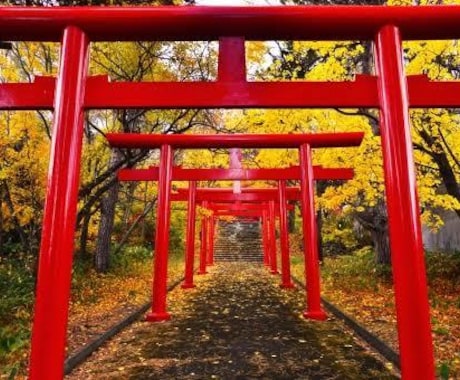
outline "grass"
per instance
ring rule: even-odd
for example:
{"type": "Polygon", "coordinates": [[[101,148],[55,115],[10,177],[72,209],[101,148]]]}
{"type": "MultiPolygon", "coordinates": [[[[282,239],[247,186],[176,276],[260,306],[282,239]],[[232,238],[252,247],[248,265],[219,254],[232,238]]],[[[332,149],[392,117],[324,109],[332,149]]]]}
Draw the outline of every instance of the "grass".
{"type": "Polygon", "coordinates": [[[33,298],[34,278],[32,275],[34,264],[33,260],[27,257],[18,257],[14,260],[4,258],[0,259],[0,375],[5,374],[11,375],[11,379],[20,370],[20,365],[27,357],[27,350],[29,345],[30,335],[30,323],[33,298]]]}
{"type": "MultiPolygon", "coordinates": [[[[73,319],[78,322],[83,313],[85,320],[94,315],[99,315],[127,302],[141,304],[147,301],[151,292],[152,270],[152,251],[142,247],[128,247],[118,254],[113,256],[110,271],[105,274],[98,274],[91,267],[90,263],[77,261],[74,265],[72,280],[72,293],[70,309],[70,327],[73,319]]],[[[1,259],[0,264],[0,379],[7,379],[24,378],[26,371],[30,341],[31,319],[33,306],[34,278],[34,260],[30,258],[1,259]]],[[[181,275],[183,266],[183,253],[178,250],[171,253],[168,269],[171,282],[181,275]]]]}

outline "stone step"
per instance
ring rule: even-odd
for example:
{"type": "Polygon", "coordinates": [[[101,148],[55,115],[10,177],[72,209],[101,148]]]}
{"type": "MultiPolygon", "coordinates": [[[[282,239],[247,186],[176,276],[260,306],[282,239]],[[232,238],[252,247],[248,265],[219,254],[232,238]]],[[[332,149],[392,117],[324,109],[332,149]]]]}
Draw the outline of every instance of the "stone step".
{"type": "Polygon", "coordinates": [[[234,261],[257,262],[263,262],[263,252],[260,221],[240,219],[236,219],[231,221],[219,221],[217,228],[217,234],[214,246],[214,258],[216,262],[229,262],[234,261]]]}

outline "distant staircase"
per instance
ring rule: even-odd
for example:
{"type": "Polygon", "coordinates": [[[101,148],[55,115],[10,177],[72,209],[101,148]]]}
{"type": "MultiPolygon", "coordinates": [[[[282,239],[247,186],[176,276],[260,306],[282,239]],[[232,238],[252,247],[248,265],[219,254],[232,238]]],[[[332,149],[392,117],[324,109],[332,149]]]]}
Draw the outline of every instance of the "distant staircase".
{"type": "Polygon", "coordinates": [[[215,262],[233,262],[237,261],[242,262],[263,262],[263,254],[261,226],[259,221],[239,218],[231,221],[227,221],[219,220],[217,227],[217,235],[214,247],[214,258],[215,262]]]}

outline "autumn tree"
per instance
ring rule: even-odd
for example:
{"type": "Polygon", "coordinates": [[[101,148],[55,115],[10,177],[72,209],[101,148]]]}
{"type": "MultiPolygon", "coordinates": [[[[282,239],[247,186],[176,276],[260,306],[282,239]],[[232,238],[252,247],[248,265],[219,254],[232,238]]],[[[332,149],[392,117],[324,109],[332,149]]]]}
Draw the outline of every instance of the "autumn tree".
{"type": "MultiPolygon", "coordinates": [[[[193,42],[189,43],[181,42],[176,43],[138,42],[137,43],[95,44],[93,48],[92,62],[96,73],[104,72],[109,74],[113,80],[134,81],[185,80],[207,80],[216,72],[209,59],[202,52],[213,53],[208,43],[193,42]]],[[[204,111],[194,110],[170,110],[162,111],[134,110],[122,110],[115,113],[117,129],[126,133],[135,132],[140,132],[174,134],[183,133],[191,128],[201,125],[212,127],[211,120],[204,111]]],[[[96,267],[100,272],[108,269],[108,260],[119,187],[115,174],[117,169],[124,166],[131,166],[150,156],[149,151],[130,150],[126,151],[112,150],[108,167],[111,173],[105,181],[107,192],[99,203],[101,217],[95,254],[95,261],[96,267]]],[[[133,185],[127,189],[136,190],[133,185]]],[[[147,207],[152,207],[150,202],[147,207]]],[[[128,209],[123,214],[127,215],[128,209]]]]}
{"type": "MultiPolygon", "coordinates": [[[[344,210],[343,215],[359,222],[369,233],[372,238],[378,263],[389,263],[388,223],[383,195],[383,181],[380,148],[378,114],[373,110],[362,109],[348,110],[339,109],[319,111],[277,111],[276,116],[271,116],[271,125],[261,122],[270,112],[259,115],[255,124],[260,131],[263,127],[284,132],[306,132],[328,130],[328,125],[333,124],[335,130],[343,130],[342,125],[349,125],[342,116],[353,117],[355,130],[364,130],[375,138],[367,137],[359,155],[366,166],[354,161],[341,161],[349,163],[354,162],[357,174],[354,180],[335,189],[327,184],[319,184],[318,188],[320,196],[319,205],[327,214],[339,208],[344,210]]],[[[424,212],[422,216],[424,223],[435,228],[442,222],[437,212],[442,209],[458,209],[458,143],[458,130],[455,112],[451,110],[418,110],[412,112],[413,135],[420,196],[424,212]]],[[[255,74],[259,79],[268,80],[279,78],[291,80],[351,80],[355,74],[373,74],[372,44],[368,41],[332,42],[316,42],[282,41],[267,46],[267,54],[271,55],[272,63],[268,68],[259,68],[255,74]]],[[[455,44],[446,42],[405,43],[408,73],[428,73],[432,78],[447,79],[456,77],[455,44]]],[[[330,1],[287,1],[283,3],[337,5],[352,2],[330,1]]],[[[329,165],[338,161],[331,156],[332,161],[324,161],[325,154],[319,151],[315,156],[315,160],[329,165]]],[[[272,162],[283,162],[279,157],[272,162]]],[[[286,158],[285,163],[293,160],[286,158]]],[[[363,4],[358,1],[352,4],[363,4]]]]}
{"type": "MultiPolygon", "coordinates": [[[[79,250],[84,255],[89,243],[94,250],[93,240],[97,242],[97,265],[100,270],[107,270],[111,231],[117,214],[115,207],[118,196],[118,184],[114,175],[119,168],[132,166],[152,157],[151,152],[139,150],[110,151],[105,141],[104,133],[114,131],[157,133],[182,133],[198,125],[213,127],[212,119],[207,112],[195,110],[169,110],[161,111],[133,110],[105,111],[100,110],[87,113],[85,132],[77,226],[79,232],[79,250]]],[[[150,42],[92,44],[91,74],[108,74],[112,80],[134,81],[179,80],[206,80],[216,73],[212,58],[216,48],[209,43],[191,42],[166,43],[150,42]]],[[[1,55],[3,65],[2,77],[4,81],[32,81],[36,75],[57,75],[59,48],[58,44],[36,43],[14,43],[11,50],[1,55]]],[[[3,227],[9,226],[9,237],[16,236],[25,242],[27,238],[23,232],[25,220],[19,220],[18,213],[23,203],[12,194],[11,188],[17,193],[22,186],[12,186],[12,169],[6,173],[6,154],[1,166],[2,177],[10,181],[2,181],[0,222],[3,227]]],[[[1,145],[3,149],[23,151],[22,146],[29,140],[19,135],[19,131],[26,133],[32,130],[29,124],[35,124],[42,143],[47,149],[51,133],[51,115],[46,113],[30,113],[26,128],[15,128],[14,139],[1,145]]],[[[32,196],[35,213],[29,219],[40,225],[42,204],[44,199],[43,191],[38,194],[35,190],[32,196]]],[[[45,179],[47,162],[36,158],[48,156],[42,153],[30,157],[31,161],[41,164],[42,171],[36,174],[40,179],[45,179]]],[[[128,192],[123,192],[125,198],[133,197],[135,187],[128,187],[128,192]]],[[[10,160],[23,163],[24,167],[30,167],[22,157],[10,160]]],[[[128,200],[123,211],[124,220],[128,220],[128,200]]],[[[40,230],[34,226],[34,237],[37,242],[40,230]]],[[[153,196],[145,208],[152,208],[153,196]]],[[[9,117],[14,113],[5,113],[12,121],[20,119],[9,117]]],[[[16,170],[16,176],[22,176],[24,181],[23,173],[16,170]]],[[[6,240],[3,234],[0,239],[6,240]]]]}

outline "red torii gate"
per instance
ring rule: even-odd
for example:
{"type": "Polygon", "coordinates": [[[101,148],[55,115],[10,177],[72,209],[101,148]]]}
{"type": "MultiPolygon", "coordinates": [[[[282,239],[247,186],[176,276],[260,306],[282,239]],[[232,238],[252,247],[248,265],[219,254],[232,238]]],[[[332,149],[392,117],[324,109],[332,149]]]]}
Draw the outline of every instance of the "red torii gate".
{"type": "Polygon", "coordinates": [[[408,111],[409,107],[460,107],[460,82],[432,82],[425,76],[405,76],[401,48],[402,36],[406,40],[437,39],[459,39],[460,6],[388,7],[361,6],[297,7],[90,7],[54,8],[0,7],[0,39],[8,41],[62,41],[59,78],[36,78],[34,83],[0,83],[0,110],[54,109],[54,120],[49,177],[39,260],[30,367],[30,378],[52,380],[62,378],[68,310],[73,243],[83,128],[83,110],[98,108],[174,108],[325,107],[371,107],[380,109],[382,142],[393,271],[402,373],[406,380],[434,379],[433,352],[424,260],[408,111]],[[377,76],[360,76],[350,82],[288,82],[250,83],[245,80],[244,40],[371,40],[375,41],[377,76]],[[143,83],[109,82],[106,77],[89,77],[87,73],[88,61],[88,48],[90,41],[132,41],[137,40],[219,40],[219,72],[217,82],[143,83]]]}
{"type": "MultiPolygon", "coordinates": [[[[262,221],[262,227],[264,262],[265,266],[270,266],[272,243],[274,246],[273,256],[274,265],[271,265],[272,273],[278,274],[276,266],[276,246],[274,230],[270,229],[271,223],[269,223],[269,202],[264,203],[248,203],[226,204],[219,203],[215,204],[212,203],[207,207],[213,211],[212,219],[213,223],[217,216],[254,217],[262,221]]],[[[282,271],[282,280],[281,287],[286,288],[292,288],[293,286],[290,276],[290,265],[282,271]]],[[[274,206],[278,205],[278,210],[275,212],[274,221],[276,216],[280,218],[282,206],[277,202],[274,206]]],[[[289,251],[281,251],[281,257],[287,256],[288,260],[282,260],[283,263],[289,263],[289,251]]],[[[213,235],[210,235],[209,238],[211,242],[209,255],[213,258],[213,249],[212,239],[213,235]]],[[[289,237],[287,229],[279,232],[287,241],[289,237]]],[[[286,211],[295,209],[293,205],[290,204],[286,205],[286,211]]]]}
{"type": "MultiPolygon", "coordinates": [[[[242,188],[241,193],[233,194],[233,189],[227,188],[201,188],[193,190],[192,183],[189,189],[177,189],[178,194],[172,194],[172,201],[178,200],[181,201],[188,199],[190,205],[190,196],[200,202],[206,202],[210,200],[218,202],[226,202],[230,203],[239,202],[248,202],[259,203],[264,202],[268,203],[268,213],[267,217],[268,221],[267,226],[263,231],[267,233],[268,247],[269,247],[268,258],[271,270],[273,274],[278,274],[276,254],[275,227],[275,215],[280,215],[279,190],[275,188],[242,188]],[[278,209],[275,207],[278,203],[278,209]]],[[[286,200],[300,200],[300,188],[290,187],[287,190],[286,200]]],[[[186,270],[185,283],[193,284],[193,261],[186,261],[186,270]]],[[[352,177],[353,173],[351,169],[344,169],[343,179],[348,179],[352,177]]],[[[188,257],[193,257],[193,244],[187,243],[187,247],[188,257]]],[[[326,169],[329,170],[337,176],[333,178],[339,179],[338,169],[326,169]]],[[[188,216],[188,226],[190,218],[194,218],[194,212],[189,209],[188,216]]],[[[287,234],[287,231],[280,231],[280,235],[287,234]]]]}
{"type": "MultiPolygon", "coordinates": [[[[267,241],[268,251],[265,259],[270,265],[273,274],[277,274],[276,249],[274,232],[275,228],[275,199],[279,204],[278,215],[287,213],[280,198],[279,189],[269,188],[260,189],[248,188],[241,189],[242,193],[234,194],[232,189],[218,188],[198,189],[197,197],[202,196],[201,202],[209,200],[217,200],[221,202],[241,202],[243,197],[251,194],[251,199],[246,199],[246,202],[267,202],[268,208],[264,217],[264,237],[267,241]]],[[[234,179],[257,179],[296,180],[300,179],[300,166],[294,166],[289,168],[279,169],[243,169],[238,172],[233,169],[189,169],[190,176],[196,180],[203,180],[207,172],[213,179],[217,178],[221,180],[234,179]]],[[[320,166],[313,166],[314,180],[347,180],[353,178],[353,169],[347,168],[324,168],[320,166]]],[[[119,171],[119,179],[128,180],[150,180],[156,177],[156,168],[148,169],[125,169],[119,171]]],[[[281,261],[285,266],[289,264],[289,243],[286,223],[281,223],[280,235],[282,244],[281,257],[285,259],[281,261]]],[[[286,200],[300,200],[300,188],[287,188],[286,200]]],[[[189,191],[197,191],[186,189],[177,189],[178,195],[172,194],[172,200],[185,200],[189,191]]],[[[283,287],[291,287],[289,266],[283,271],[283,287]]],[[[186,266],[186,283],[193,284],[193,269],[186,266]]],[[[193,242],[187,242],[187,251],[189,255],[193,255],[193,242]]],[[[201,265],[200,273],[206,271],[201,265]]],[[[195,218],[194,214],[190,213],[188,217],[195,218]]],[[[203,237],[208,235],[202,232],[203,237]]],[[[209,228],[209,224],[204,227],[209,228]]]]}

